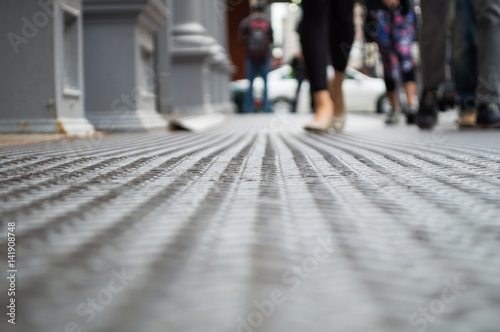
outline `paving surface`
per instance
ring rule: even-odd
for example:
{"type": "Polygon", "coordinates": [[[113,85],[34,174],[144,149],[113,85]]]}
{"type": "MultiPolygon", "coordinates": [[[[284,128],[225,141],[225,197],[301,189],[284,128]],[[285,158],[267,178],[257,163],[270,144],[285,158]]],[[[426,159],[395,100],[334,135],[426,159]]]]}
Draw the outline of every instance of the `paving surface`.
{"type": "MultiPolygon", "coordinates": [[[[379,119],[352,115],[345,133],[314,134],[301,131],[304,116],[237,116],[217,130],[201,134],[179,133],[127,134],[17,146],[4,147],[0,156],[0,228],[1,267],[6,267],[7,222],[16,222],[17,276],[17,326],[7,325],[5,313],[1,314],[0,331],[96,331],[249,332],[253,331],[330,332],[405,332],[416,331],[457,332],[500,332],[500,131],[460,131],[445,125],[430,133],[406,126],[385,127],[379,119]]],[[[7,301],[7,278],[0,279],[0,298],[3,308],[7,301]]]]}

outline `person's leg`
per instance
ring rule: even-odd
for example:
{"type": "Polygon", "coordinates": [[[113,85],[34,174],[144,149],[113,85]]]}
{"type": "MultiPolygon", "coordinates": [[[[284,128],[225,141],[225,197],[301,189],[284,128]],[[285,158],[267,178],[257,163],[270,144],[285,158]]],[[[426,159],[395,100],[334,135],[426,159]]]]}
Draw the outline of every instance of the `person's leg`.
{"type": "Polygon", "coordinates": [[[393,109],[399,111],[400,107],[399,99],[397,91],[394,89],[386,92],[387,97],[389,100],[393,109]]]}
{"type": "Polygon", "coordinates": [[[345,71],[341,71],[336,69],[334,71],[334,78],[328,81],[329,86],[329,90],[331,94],[333,101],[335,105],[335,116],[343,116],[345,113],[345,103],[342,88],[342,84],[345,78],[345,71]]]}
{"type": "Polygon", "coordinates": [[[335,70],[335,75],[329,86],[335,106],[335,117],[343,117],[345,114],[345,106],[344,97],[342,89],[342,84],[345,78],[345,71],[354,39],[354,23],[353,18],[354,0],[336,0],[331,2],[328,13],[329,20],[328,33],[330,52],[333,66],[335,70]]]}
{"type": "Polygon", "coordinates": [[[387,116],[386,123],[395,123],[397,120],[397,114],[394,112],[399,112],[399,108],[400,108],[398,95],[396,90],[395,71],[397,64],[397,60],[393,50],[394,48],[392,40],[392,16],[387,10],[374,10],[369,13],[375,25],[370,31],[371,38],[377,43],[381,57],[384,70],[384,79],[386,87],[387,96],[391,103],[392,109],[387,116]]]}
{"type": "Polygon", "coordinates": [[[307,0],[302,2],[303,10],[303,20],[301,26],[301,40],[304,58],[306,65],[314,101],[315,115],[313,122],[307,125],[306,128],[311,129],[328,129],[333,115],[334,105],[328,91],[326,70],[327,62],[326,31],[326,10],[328,3],[326,0],[307,0]]]}
{"type": "Polygon", "coordinates": [[[264,82],[263,101],[263,109],[265,113],[271,113],[272,109],[270,101],[268,97],[268,83],[267,76],[269,72],[270,68],[270,57],[262,61],[260,71],[264,82]]]}
{"type": "Polygon", "coordinates": [[[243,108],[244,113],[249,113],[254,112],[253,86],[253,83],[256,75],[254,62],[251,59],[247,58],[246,61],[246,76],[249,81],[249,87],[245,94],[244,109],[243,108]]]}
{"type": "Polygon", "coordinates": [[[477,111],[477,104],[475,95],[477,86],[477,47],[476,26],[473,9],[470,0],[456,0],[456,13],[453,28],[453,75],[455,88],[459,97],[460,113],[458,124],[461,127],[473,127],[476,125],[477,111]]]}
{"type": "Polygon", "coordinates": [[[300,32],[300,40],[302,45],[303,53],[309,80],[313,93],[319,91],[327,89],[327,85],[326,68],[327,62],[326,31],[326,20],[325,13],[327,6],[327,0],[306,0],[302,2],[303,16],[300,32]]]}
{"type": "Polygon", "coordinates": [[[407,100],[408,104],[408,107],[412,107],[412,105],[415,105],[415,98],[417,91],[417,85],[415,81],[414,80],[410,80],[405,82],[404,82],[403,86],[405,90],[407,100]]]}
{"type": "Polygon", "coordinates": [[[421,0],[422,24],[420,43],[422,72],[422,78],[424,87],[421,98],[418,112],[416,116],[417,125],[422,129],[432,129],[437,123],[438,118],[437,93],[437,88],[446,78],[446,43],[448,27],[448,23],[451,11],[451,0],[421,0]]]}
{"type": "Polygon", "coordinates": [[[477,99],[479,103],[477,121],[478,126],[493,127],[500,126],[500,112],[499,108],[500,100],[500,64],[499,60],[500,56],[500,2],[497,0],[471,0],[475,10],[478,47],[478,76],[477,99]]]}
{"type": "Polygon", "coordinates": [[[452,1],[448,0],[421,0],[422,21],[421,36],[420,41],[422,69],[422,78],[424,86],[430,89],[437,89],[440,84],[446,80],[446,38],[447,40],[449,14],[451,10],[452,1]],[[445,14],[443,19],[443,12],[445,14]]]}
{"type": "Polygon", "coordinates": [[[300,92],[303,81],[303,79],[302,78],[298,78],[297,81],[297,87],[295,95],[295,98],[293,106],[292,112],[295,113],[297,112],[297,108],[299,99],[300,92]]]}
{"type": "Polygon", "coordinates": [[[476,25],[472,5],[470,0],[456,0],[456,14],[453,26],[453,68],[454,84],[460,99],[461,106],[472,109],[476,108],[475,101],[475,95],[477,84],[477,48],[476,25]]]}
{"type": "Polygon", "coordinates": [[[415,39],[415,17],[412,11],[406,15],[395,14],[393,18],[393,36],[394,49],[399,61],[402,77],[403,86],[405,90],[407,101],[406,109],[407,123],[412,125],[415,121],[415,117],[417,112],[415,98],[417,87],[415,80],[415,68],[411,50],[412,44],[415,39]]]}

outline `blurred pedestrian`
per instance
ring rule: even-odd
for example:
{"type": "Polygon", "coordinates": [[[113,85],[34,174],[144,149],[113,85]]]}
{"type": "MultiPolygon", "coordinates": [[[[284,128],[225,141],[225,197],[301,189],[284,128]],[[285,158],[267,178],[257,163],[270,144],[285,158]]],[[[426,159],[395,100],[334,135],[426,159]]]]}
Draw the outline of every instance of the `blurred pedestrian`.
{"type": "Polygon", "coordinates": [[[253,13],[241,22],[240,28],[241,38],[246,47],[246,75],[250,85],[245,96],[244,107],[244,113],[254,112],[254,104],[253,87],[254,79],[259,76],[263,79],[264,83],[263,100],[263,106],[264,112],[268,113],[272,111],[270,102],[268,98],[268,93],[267,76],[270,69],[271,55],[271,47],[273,43],[273,32],[271,22],[268,16],[264,13],[265,9],[265,5],[260,2],[253,7],[253,13]]]}
{"type": "Polygon", "coordinates": [[[478,103],[477,126],[482,127],[500,127],[500,111],[499,107],[500,101],[500,6],[500,0],[472,0],[476,21],[476,29],[478,53],[477,63],[478,77],[476,95],[478,103]]]}
{"type": "MultiPolygon", "coordinates": [[[[464,98],[463,102],[474,100],[466,96],[466,90],[477,84],[474,103],[477,107],[476,127],[500,127],[500,64],[498,60],[500,56],[500,0],[468,0],[470,3],[457,1],[457,8],[462,11],[458,13],[456,24],[460,25],[460,30],[454,30],[461,32],[463,36],[469,36],[474,27],[474,20],[467,20],[462,17],[463,7],[472,5],[474,15],[477,43],[477,60],[473,58],[474,51],[468,45],[467,57],[454,62],[455,79],[466,80],[457,83],[457,88],[464,98]],[[474,79],[470,78],[470,71],[474,69],[474,63],[477,63],[477,72],[474,79]],[[459,89],[463,89],[462,94],[459,89]]],[[[422,71],[424,87],[419,110],[416,119],[418,126],[423,129],[431,129],[437,124],[438,118],[437,93],[438,87],[445,79],[447,19],[443,22],[442,12],[448,13],[452,4],[451,0],[421,0],[422,14],[421,54],[422,62],[422,71]]],[[[467,109],[471,107],[466,105],[462,106],[471,112],[460,112],[459,126],[474,126],[474,109],[467,109]]],[[[457,47],[455,51],[455,60],[459,57],[456,52],[461,49],[457,47]]],[[[455,41],[460,38],[455,37],[455,41]]],[[[472,41],[471,45],[476,44],[472,41]]]]}
{"type": "Polygon", "coordinates": [[[293,59],[291,63],[291,66],[293,70],[294,76],[297,81],[297,88],[295,96],[294,106],[292,112],[296,114],[299,96],[303,81],[307,79],[307,72],[305,63],[303,55],[301,51],[299,51],[295,57],[293,59]]]}
{"type": "Polygon", "coordinates": [[[324,131],[333,128],[340,131],[344,128],[346,112],[342,87],[342,83],[345,77],[345,70],[354,38],[353,7],[353,0],[302,0],[303,18],[300,34],[303,52],[314,101],[315,116],[313,120],[305,126],[305,129],[324,131]],[[335,76],[332,82],[327,83],[327,64],[329,54],[335,71],[335,76]]]}
{"type": "Polygon", "coordinates": [[[385,122],[387,124],[394,124],[398,122],[401,112],[397,82],[401,77],[406,96],[407,105],[405,105],[405,112],[407,119],[407,123],[412,124],[415,122],[415,118],[417,111],[416,94],[417,86],[415,80],[415,68],[412,56],[411,47],[415,39],[415,18],[413,4],[408,0],[367,0],[366,4],[368,13],[366,26],[370,38],[376,42],[378,46],[384,68],[384,78],[388,97],[392,107],[387,116],[385,122]]]}
{"type": "Polygon", "coordinates": [[[453,38],[452,59],[452,68],[454,85],[459,99],[459,116],[458,123],[459,127],[475,127],[477,119],[477,103],[476,99],[477,79],[477,43],[476,26],[473,8],[470,0],[455,0],[455,18],[452,27],[453,38]]]}

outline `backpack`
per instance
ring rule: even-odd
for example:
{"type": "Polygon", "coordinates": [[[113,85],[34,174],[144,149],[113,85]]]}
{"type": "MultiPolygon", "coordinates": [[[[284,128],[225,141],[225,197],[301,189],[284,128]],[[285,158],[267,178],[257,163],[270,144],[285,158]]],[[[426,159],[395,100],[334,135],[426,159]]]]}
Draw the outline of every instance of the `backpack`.
{"type": "Polygon", "coordinates": [[[248,29],[248,41],[247,43],[248,53],[252,60],[264,60],[269,54],[269,47],[271,42],[269,37],[271,29],[270,23],[266,20],[261,18],[257,18],[249,22],[248,29]]]}

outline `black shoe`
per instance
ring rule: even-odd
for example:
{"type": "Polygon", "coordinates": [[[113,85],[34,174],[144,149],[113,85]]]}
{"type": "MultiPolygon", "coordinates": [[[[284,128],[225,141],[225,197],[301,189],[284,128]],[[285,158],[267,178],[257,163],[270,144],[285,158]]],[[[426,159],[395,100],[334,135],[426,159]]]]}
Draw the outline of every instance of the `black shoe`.
{"type": "Polygon", "coordinates": [[[494,103],[488,104],[480,104],[478,109],[477,122],[477,127],[490,128],[495,128],[500,127],[500,109],[499,105],[494,103]]]}
{"type": "Polygon", "coordinates": [[[415,124],[416,122],[416,115],[418,110],[417,110],[416,106],[411,105],[413,106],[408,106],[405,113],[406,115],[406,123],[409,125],[415,124]]]}
{"type": "Polygon", "coordinates": [[[415,118],[417,124],[419,128],[424,129],[431,129],[437,124],[438,118],[437,89],[424,89],[420,103],[420,106],[415,118]]]}

